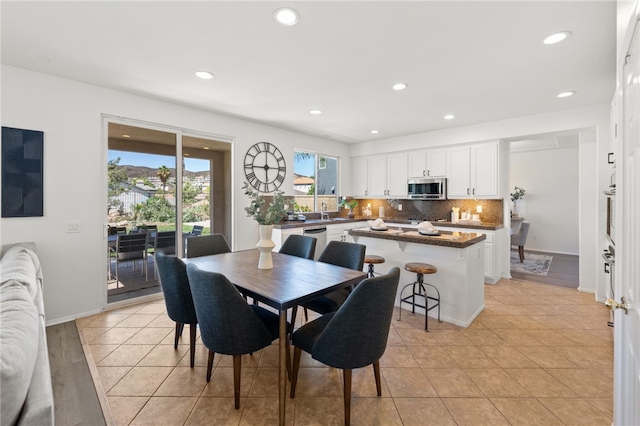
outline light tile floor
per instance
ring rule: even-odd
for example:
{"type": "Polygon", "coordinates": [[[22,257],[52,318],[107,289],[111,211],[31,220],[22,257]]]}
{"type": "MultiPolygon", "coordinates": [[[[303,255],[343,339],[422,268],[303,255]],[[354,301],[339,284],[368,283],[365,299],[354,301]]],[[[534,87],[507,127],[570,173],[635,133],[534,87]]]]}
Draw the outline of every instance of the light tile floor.
{"type": "MultiPolygon", "coordinates": [[[[605,305],[594,302],[593,295],[580,293],[576,290],[516,280],[502,280],[496,285],[485,285],[485,310],[467,329],[429,319],[429,333],[423,330],[424,316],[403,313],[403,321],[392,320],[387,349],[381,361],[383,394],[377,398],[372,367],[354,371],[351,423],[358,425],[609,425],[612,421],[613,332],[607,325],[609,313],[605,305]]],[[[177,351],[173,349],[174,323],[167,317],[163,300],[132,306],[77,320],[83,342],[88,344],[115,420],[120,425],[193,425],[206,424],[225,425],[278,424],[277,343],[243,359],[240,410],[233,409],[233,381],[231,357],[216,355],[214,372],[210,384],[205,381],[207,351],[198,339],[195,369],[189,369],[188,338],[186,332],[177,351]]],[[[318,363],[303,353],[296,398],[287,400],[287,425],[342,425],[343,421],[341,372],[318,363]]]]}

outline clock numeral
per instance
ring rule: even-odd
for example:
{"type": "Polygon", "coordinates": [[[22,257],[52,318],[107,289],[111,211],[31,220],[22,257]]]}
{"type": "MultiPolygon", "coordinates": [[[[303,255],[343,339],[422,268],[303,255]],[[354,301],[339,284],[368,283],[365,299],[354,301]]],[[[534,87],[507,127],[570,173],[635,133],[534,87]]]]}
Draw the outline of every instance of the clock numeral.
{"type": "Polygon", "coordinates": [[[272,152],[270,150],[271,144],[267,142],[263,142],[264,151],[268,152],[272,152]]]}
{"type": "Polygon", "coordinates": [[[279,166],[278,168],[279,172],[286,172],[286,167],[284,166],[279,166]]]}
{"type": "Polygon", "coordinates": [[[264,187],[263,191],[261,192],[269,192],[268,189],[268,183],[264,182],[260,182],[262,183],[260,185],[264,187]]]}
{"type": "Polygon", "coordinates": [[[255,185],[254,184],[257,179],[256,174],[252,172],[248,174],[246,174],[246,177],[251,185],[255,187],[255,185]]]}
{"type": "Polygon", "coordinates": [[[277,161],[279,165],[281,161],[284,161],[284,157],[279,151],[276,155],[276,161],[277,161]],[[277,156],[278,154],[279,156],[279,157],[277,156]]]}
{"type": "Polygon", "coordinates": [[[284,182],[285,176],[282,174],[278,174],[276,178],[276,180],[282,184],[284,182]]]}
{"type": "Polygon", "coordinates": [[[245,163],[244,167],[246,168],[244,169],[252,169],[253,167],[253,163],[245,163]]]}

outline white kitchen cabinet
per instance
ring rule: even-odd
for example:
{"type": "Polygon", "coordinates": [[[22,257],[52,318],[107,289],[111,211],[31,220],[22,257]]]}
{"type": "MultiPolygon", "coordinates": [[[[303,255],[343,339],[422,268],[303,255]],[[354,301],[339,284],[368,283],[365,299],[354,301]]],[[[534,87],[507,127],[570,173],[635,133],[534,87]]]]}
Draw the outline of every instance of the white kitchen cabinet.
{"type": "Polygon", "coordinates": [[[452,199],[463,198],[470,198],[483,199],[498,198],[498,142],[449,148],[447,154],[447,196],[452,199]]]}
{"type": "Polygon", "coordinates": [[[447,156],[447,149],[442,148],[425,151],[416,152],[408,154],[408,178],[433,177],[446,177],[447,168],[446,170],[447,164],[446,160],[447,156]]]}
{"type": "Polygon", "coordinates": [[[330,241],[353,242],[353,238],[348,234],[348,230],[357,227],[357,223],[351,223],[349,224],[333,224],[327,226],[327,243],[330,241]]]}
{"type": "Polygon", "coordinates": [[[293,235],[291,234],[303,235],[303,228],[302,227],[298,228],[292,228],[284,229],[274,228],[272,234],[272,241],[274,242],[275,246],[272,251],[278,252],[282,245],[288,236],[293,235]]]}
{"type": "Polygon", "coordinates": [[[372,157],[368,158],[368,193],[364,195],[374,197],[406,197],[407,193],[407,158],[406,154],[395,154],[386,156],[372,157]]]}
{"type": "Polygon", "coordinates": [[[350,165],[352,188],[352,195],[361,197],[368,196],[368,161],[367,157],[356,157],[351,159],[350,165]]]}

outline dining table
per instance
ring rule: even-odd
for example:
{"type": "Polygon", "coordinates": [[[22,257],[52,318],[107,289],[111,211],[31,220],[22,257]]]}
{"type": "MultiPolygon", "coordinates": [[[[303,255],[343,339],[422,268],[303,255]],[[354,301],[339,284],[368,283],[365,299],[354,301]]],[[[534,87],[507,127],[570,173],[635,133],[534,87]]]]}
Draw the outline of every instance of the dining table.
{"type": "Polygon", "coordinates": [[[184,259],[185,264],[192,264],[205,271],[221,273],[233,283],[243,295],[247,296],[279,311],[279,424],[284,426],[285,418],[287,375],[286,341],[287,325],[287,309],[300,305],[330,292],[355,285],[367,277],[366,273],[326,263],[285,254],[272,252],[273,269],[258,269],[259,252],[257,249],[246,250],[184,259]]]}

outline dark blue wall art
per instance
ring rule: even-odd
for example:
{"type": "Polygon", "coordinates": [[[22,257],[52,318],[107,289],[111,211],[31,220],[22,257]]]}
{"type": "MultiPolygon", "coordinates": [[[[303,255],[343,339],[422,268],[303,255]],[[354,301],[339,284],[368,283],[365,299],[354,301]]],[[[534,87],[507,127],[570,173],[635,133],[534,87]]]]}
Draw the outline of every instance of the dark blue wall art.
{"type": "Polygon", "coordinates": [[[2,184],[2,211],[1,216],[5,218],[16,217],[43,217],[43,132],[6,127],[2,127],[2,170],[1,174],[2,184]]]}

